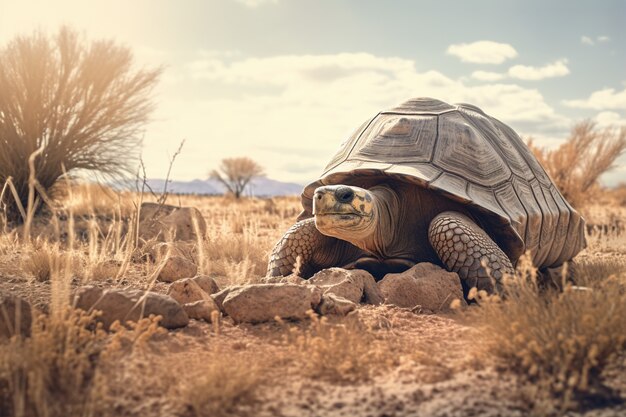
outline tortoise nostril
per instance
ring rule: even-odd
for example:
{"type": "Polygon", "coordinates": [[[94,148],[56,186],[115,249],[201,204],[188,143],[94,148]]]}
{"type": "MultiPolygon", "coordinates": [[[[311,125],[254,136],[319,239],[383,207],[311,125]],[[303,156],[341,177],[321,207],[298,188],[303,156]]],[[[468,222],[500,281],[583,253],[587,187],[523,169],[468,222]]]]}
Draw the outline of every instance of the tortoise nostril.
{"type": "Polygon", "coordinates": [[[337,200],[338,201],[342,203],[350,203],[354,198],[354,191],[349,187],[339,187],[335,192],[335,196],[337,200]]]}
{"type": "Polygon", "coordinates": [[[322,193],[317,192],[316,194],[315,192],[315,199],[317,200],[321,200],[322,198],[322,193]]]}

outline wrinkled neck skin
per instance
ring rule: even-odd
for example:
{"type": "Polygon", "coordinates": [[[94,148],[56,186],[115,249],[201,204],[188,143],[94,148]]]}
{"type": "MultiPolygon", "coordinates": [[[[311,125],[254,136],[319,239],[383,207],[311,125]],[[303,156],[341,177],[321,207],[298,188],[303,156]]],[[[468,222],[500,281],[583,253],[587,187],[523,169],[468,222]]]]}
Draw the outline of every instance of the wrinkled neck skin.
{"type": "Polygon", "coordinates": [[[368,231],[369,233],[361,238],[351,239],[346,239],[353,244],[379,258],[385,258],[386,248],[390,246],[394,238],[392,231],[396,229],[395,228],[400,212],[400,201],[398,195],[390,187],[383,185],[371,187],[368,191],[372,194],[374,206],[373,211],[373,221],[369,226],[368,231]]]}

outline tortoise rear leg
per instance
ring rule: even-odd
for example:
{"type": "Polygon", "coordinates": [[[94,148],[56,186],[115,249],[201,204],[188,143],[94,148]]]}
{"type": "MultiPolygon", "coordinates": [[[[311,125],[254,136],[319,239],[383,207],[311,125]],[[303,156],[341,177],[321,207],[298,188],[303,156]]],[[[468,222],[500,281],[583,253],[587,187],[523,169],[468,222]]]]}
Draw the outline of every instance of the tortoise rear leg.
{"type": "Polygon", "coordinates": [[[469,217],[457,212],[448,211],[439,214],[431,221],[429,229],[429,241],[440,259],[449,271],[458,272],[466,296],[471,288],[475,287],[480,290],[485,290],[490,293],[500,289],[502,279],[505,274],[513,275],[515,271],[509,258],[492,239],[488,236],[486,232],[473,222],[469,217]]]}

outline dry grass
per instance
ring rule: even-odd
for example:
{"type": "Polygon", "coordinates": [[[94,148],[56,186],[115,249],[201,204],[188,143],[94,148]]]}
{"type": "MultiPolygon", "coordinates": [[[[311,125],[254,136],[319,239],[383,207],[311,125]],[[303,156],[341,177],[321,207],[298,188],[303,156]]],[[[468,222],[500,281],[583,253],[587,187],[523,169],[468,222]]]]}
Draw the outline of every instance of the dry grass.
{"type": "Polygon", "coordinates": [[[508,287],[507,299],[503,301],[495,297],[482,297],[480,309],[471,316],[481,325],[485,352],[488,357],[495,356],[501,359],[504,365],[527,381],[532,390],[536,414],[559,414],[589,402],[610,403],[614,393],[604,385],[603,371],[615,362],[626,349],[626,266],[619,263],[601,265],[581,265],[577,282],[566,284],[563,291],[541,290],[536,281],[536,274],[530,273],[531,279],[508,287]]]}
{"type": "Polygon", "coordinates": [[[305,328],[291,327],[287,333],[286,342],[292,350],[292,354],[303,374],[309,378],[324,380],[335,383],[357,383],[369,381],[393,362],[388,345],[380,347],[374,336],[374,332],[357,319],[348,320],[332,323],[325,317],[320,317],[311,312],[311,321],[305,328]]]}
{"type": "Polygon", "coordinates": [[[221,417],[244,414],[256,401],[256,392],[263,379],[263,370],[258,360],[249,356],[244,352],[224,352],[217,350],[203,357],[203,363],[198,364],[195,375],[183,384],[182,392],[183,402],[189,405],[197,417],[209,416],[214,417],[221,417]]]}
{"type": "Polygon", "coordinates": [[[49,316],[40,315],[34,322],[31,337],[26,339],[13,337],[9,343],[0,345],[0,386],[2,390],[0,409],[7,410],[7,415],[20,416],[86,416],[91,414],[93,381],[97,358],[101,351],[106,336],[104,332],[97,328],[93,330],[88,329],[93,317],[77,311],[66,310],[62,313],[49,316]]]}
{"type": "Polygon", "coordinates": [[[609,127],[602,129],[598,128],[595,122],[588,120],[575,125],[566,141],[554,150],[546,150],[533,145],[532,139],[528,140],[528,145],[555,183],[566,199],[575,207],[580,207],[593,200],[593,195],[599,195],[599,186],[598,181],[601,175],[615,168],[615,162],[626,150],[626,128],[609,127]]]}

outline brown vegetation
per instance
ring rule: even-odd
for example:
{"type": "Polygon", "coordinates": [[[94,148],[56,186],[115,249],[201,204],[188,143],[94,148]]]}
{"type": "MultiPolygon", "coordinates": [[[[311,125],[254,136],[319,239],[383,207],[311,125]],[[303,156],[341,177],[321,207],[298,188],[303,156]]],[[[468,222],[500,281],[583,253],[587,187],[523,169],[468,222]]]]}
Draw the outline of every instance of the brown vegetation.
{"type": "Polygon", "coordinates": [[[34,179],[43,190],[48,190],[64,172],[71,173],[76,170],[86,170],[110,176],[120,175],[132,170],[140,149],[142,128],[152,109],[150,94],[158,79],[161,70],[133,70],[133,56],[128,48],[117,45],[110,41],[85,42],[78,33],[63,27],[55,36],[49,37],[39,32],[26,36],[18,36],[0,50],[0,178],[0,184],[5,185],[9,180],[16,192],[17,199],[10,198],[6,189],[0,200],[6,207],[8,217],[13,220],[19,219],[19,206],[25,208],[28,203],[29,187],[37,186],[29,178],[29,159],[36,172],[34,179]]]}
{"type": "Polygon", "coordinates": [[[532,138],[528,140],[528,145],[567,200],[575,207],[580,207],[593,200],[594,195],[598,194],[599,179],[601,175],[615,168],[615,162],[626,150],[626,127],[619,128],[613,127],[599,128],[595,122],[588,120],[576,124],[572,129],[569,137],[557,149],[547,150],[533,144],[532,138]]]}
{"type": "Polygon", "coordinates": [[[537,282],[536,271],[530,270],[528,281],[518,282],[508,288],[508,296],[504,302],[494,297],[481,297],[481,309],[471,316],[483,329],[483,345],[488,356],[498,356],[507,367],[522,376],[532,388],[536,414],[562,413],[586,402],[605,403],[615,400],[616,394],[604,384],[603,373],[611,365],[619,362],[626,348],[626,264],[605,262],[579,265],[576,282],[566,284],[563,290],[541,290],[537,282]]]}
{"type": "Polygon", "coordinates": [[[210,178],[215,179],[222,183],[227,189],[236,199],[240,198],[246,187],[253,178],[264,175],[262,167],[252,159],[247,157],[239,157],[235,158],[226,158],[222,160],[219,168],[210,172],[210,178]]]}

